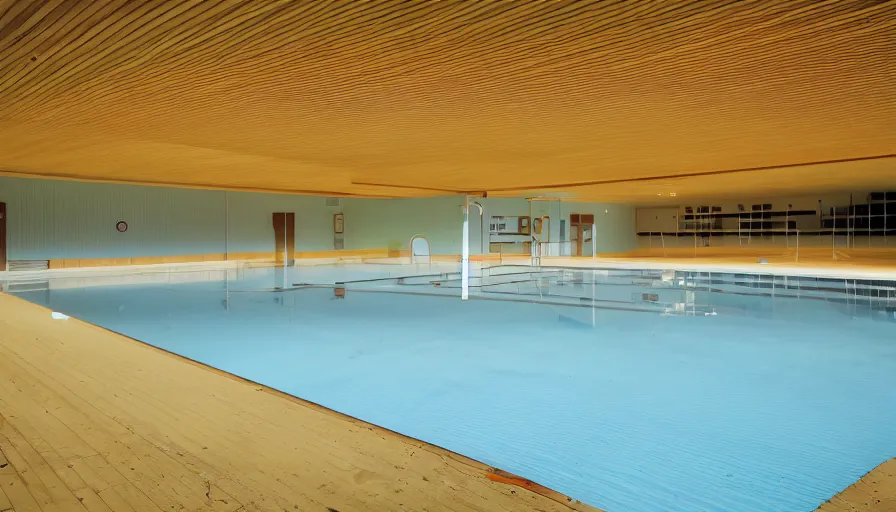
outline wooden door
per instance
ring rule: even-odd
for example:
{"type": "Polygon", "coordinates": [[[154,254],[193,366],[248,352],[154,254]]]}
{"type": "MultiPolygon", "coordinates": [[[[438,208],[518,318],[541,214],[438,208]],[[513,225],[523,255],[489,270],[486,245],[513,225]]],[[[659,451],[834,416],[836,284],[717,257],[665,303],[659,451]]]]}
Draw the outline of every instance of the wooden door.
{"type": "Polygon", "coordinates": [[[7,232],[6,228],[7,222],[7,208],[6,203],[0,202],[0,271],[5,271],[7,268],[7,232]]]}
{"type": "Polygon", "coordinates": [[[592,226],[594,222],[594,214],[570,214],[570,221],[571,237],[575,243],[573,256],[583,256],[583,245],[585,241],[585,235],[591,232],[592,226]]]}
{"type": "Polygon", "coordinates": [[[274,258],[277,263],[283,264],[285,258],[287,265],[292,265],[294,261],[295,247],[295,217],[293,212],[276,212],[272,214],[272,220],[275,236],[274,258]]]}

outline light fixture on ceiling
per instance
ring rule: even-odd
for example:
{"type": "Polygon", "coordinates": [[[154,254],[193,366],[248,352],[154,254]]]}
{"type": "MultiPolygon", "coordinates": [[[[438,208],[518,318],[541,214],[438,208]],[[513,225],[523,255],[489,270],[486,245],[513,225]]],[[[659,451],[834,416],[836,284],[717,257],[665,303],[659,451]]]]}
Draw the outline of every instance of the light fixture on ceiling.
{"type": "Polygon", "coordinates": [[[675,192],[671,192],[669,193],[670,197],[676,197],[677,195],[677,193],[675,192]]]}

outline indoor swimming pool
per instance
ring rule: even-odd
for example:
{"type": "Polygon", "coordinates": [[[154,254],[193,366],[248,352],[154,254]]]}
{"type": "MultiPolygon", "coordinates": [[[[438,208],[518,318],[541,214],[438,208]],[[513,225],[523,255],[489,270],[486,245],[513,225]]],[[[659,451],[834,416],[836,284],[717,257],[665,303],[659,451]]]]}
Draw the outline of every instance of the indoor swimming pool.
{"type": "Polygon", "coordinates": [[[162,278],[146,283],[91,286],[42,280],[8,285],[9,291],[33,302],[350,415],[457,452],[530,479],[610,512],[697,511],[811,511],[896,452],[896,282],[646,270],[574,269],[503,266],[474,271],[470,301],[460,301],[458,267],[356,266],[279,269],[261,268],[206,273],[200,280],[162,278]]]}

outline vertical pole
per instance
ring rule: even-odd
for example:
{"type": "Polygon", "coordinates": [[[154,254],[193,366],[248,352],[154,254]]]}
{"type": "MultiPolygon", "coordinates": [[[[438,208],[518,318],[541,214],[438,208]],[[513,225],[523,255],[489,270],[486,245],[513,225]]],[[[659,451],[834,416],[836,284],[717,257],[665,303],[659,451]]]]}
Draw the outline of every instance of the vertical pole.
{"type": "Polygon", "coordinates": [[[592,230],[591,228],[592,234],[592,258],[596,258],[596,223],[592,225],[592,230]]]}
{"type": "Polygon", "coordinates": [[[791,207],[790,203],[788,206],[786,213],[785,220],[785,244],[788,249],[789,247],[789,214],[791,207]]]}
{"type": "Polygon", "coordinates": [[[837,207],[833,208],[832,223],[832,259],[836,258],[835,257],[835,252],[836,244],[835,240],[836,232],[836,208],[837,207]]]}
{"type": "Polygon", "coordinates": [[[284,242],[283,257],[284,255],[283,264],[283,279],[282,288],[284,291],[287,287],[287,274],[288,242],[289,236],[286,229],[288,225],[287,220],[287,215],[285,212],[283,216],[284,224],[284,242]]]}
{"type": "Polygon", "coordinates": [[[850,234],[852,231],[852,247],[855,243],[854,236],[854,229],[855,211],[853,203],[853,195],[854,194],[850,193],[850,203],[848,211],[847,220],[847,248],[851,248],[850,241],[850,234]]]}
{"type": "Polygon", "coordinates": [[[225,247],[224,260],[228,262],[229,256],[229,247],[228,249],[229,241],[229,196],[228,191],[224,190],[225,202],[225,224],[224,243],[225,247]]]}
{"type": "Polygon", "coordinates": [[[591,271],[592,289],[592,302],[591,306],[592,312],[592,327],[595,327],[596,323],[596,319],[595,296],[595,288],[596,274],[594,270],[591,271]]]}
{"type": "MultiPolygon", "coordinates": [[[[537,255],[537,242],[533,244],[535,240],[531,228],[530,229],[529,239],[530,247],[530,265],[535,265],[535,259],[537,255]]],[[[527,199],[528,205],[528,212],[530,220],[530,224],[531,226],[532,212],[532,198],[527,199]]]]}
{"type": "Polygon", "coordinates": [[[469,221],[469,195],[464,195],[463,214],[462,252],[462,300],[468,300],[469,294],[469,231],[468,227],[469,221]]]}
{"type": "MultiPolygon", "coordinates": [[[[682,210],[682,206],[678,205],[676,209],[676,213],[675,217],[676,223],[676,231],[675,238],[676,242],[675,246],[678,247],[680,246],[679,233],[681,229],[681,222],[682,216],[681,214],[682,210]]],[[[665,249],[664,242],[662,235],[662,231],[660,231],[661,235],[661,240],[664,249],[665,249]]],[[[665,250],[664,251],[664,257],[665,255],[665,250]]]]}
{"type": "MultiPolygon", "coordinates": [[[[225,203],[224,206],[225,222],[224,245],[225,245],[224,260],[229,261],[229,193],[225,189],[224,194],[225,203]]],[[[229,267],[225,266],[224,270],[225,274],[225,310],[229,311],[229,267]]]]}
{"type": "Polygon", "coordinates": [[[557,210],[556,216],[551,208],[548,213],[548,256],[562,256],[562,251],[560,241],[561,238],[558,229],[557,240],[553,241],[553,219],[557,219],[559,221],[562,217],[562,202],[558,199],[556,200],[557,210]],[[553,251],[552,247],[557,247],[557,251],[553,251]]]}
{"type": "Polygon", "coordinates": [[[739,209],[738,216],[738,236],[739,246],[742,246],[742,213],[739,209]]]}
{"type": "Polygon", "coordinates": [[[480,248],[482,254],[486,255],[490,254],[490,244],[487,239],[489,237],[488,230],[487,222],[486,218],[484,214],[484,207],[480,213],[480,248]]]}
{"type": "Polygon", "coordinates": [[[750,220],[748,230],[748,245],[751,245],[752,239],[752,233],[754,226],[753,217],[754,219],[754,214],[752,209],[751,208],[750,215],[750,220]]]}

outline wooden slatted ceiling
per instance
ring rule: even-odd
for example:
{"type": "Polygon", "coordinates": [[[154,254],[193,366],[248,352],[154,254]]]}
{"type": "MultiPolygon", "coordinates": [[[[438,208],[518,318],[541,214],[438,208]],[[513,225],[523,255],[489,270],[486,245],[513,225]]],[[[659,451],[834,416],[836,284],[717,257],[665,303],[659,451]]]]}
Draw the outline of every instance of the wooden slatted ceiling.
{"type": "Polygon", "coordinates": [[[896,1],[593,2],[312,2],[42,1],[0,0],[0,172],[72,178],[314,193],[384,196],[427,196],[469,190],[520,196],[538,190],[579,198],[637,202],[656,197],[655,189],[678,188],[678,195],[735,192],[752,195],[793,190],[893,186],[896,173],[896,1]],[[870,157],[876,160],[699,176],[693,174],[870,157]],[[656,181],[618,181],[662,176],[656,181]]]}

